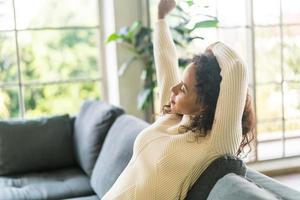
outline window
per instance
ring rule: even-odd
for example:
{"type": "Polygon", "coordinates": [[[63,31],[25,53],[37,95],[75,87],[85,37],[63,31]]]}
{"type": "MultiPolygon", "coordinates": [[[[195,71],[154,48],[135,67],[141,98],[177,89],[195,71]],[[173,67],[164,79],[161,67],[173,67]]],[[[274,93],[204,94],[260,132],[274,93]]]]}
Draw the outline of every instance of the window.
{"type": "Polygon", "coordinates": [[[0,0],[0,119],[19,118],[28,118],[41,116],[67,113],[72,114],[78,112],[81,102],[85,99],[90,98],[99,99],[101,96],[102,77],[99,65],[99,41],[98,0],[0,0]]]}
{"type": "MultiPolygon", "coordinates": [[[[253,144],[254,148],[251,154],[247,156],[247,161],[252,161],[274,159],[300,155],[300,146],[298,145],[300,141],[300,29],[300,7],[295,6],[297,0],[266,0],[262,1],[258,0],[218,0],[212,1],[194,0],[195,4],[201,5],[204,14],[212,15],[218,17],[219,23],[218,28],[212,28],[200,29],[193,34],[203,36],[204,40],[195,41],[190,48],[196,53],[203,51],[207,45],[217,40],[221,40],[229,45],[239,53],[244,59],[249,66],[250,90],[255,104],[257,123],[257,141],[253,144]]],[[[156,6],[154,1],[150,1],[150,6],[152,25],[156,15],[156,6]]]]}
{"type": "Polygon", "coordinates": [[[258,127],[257,159],[261,160],[300,155],[300,150],[299,146],[300,138],[300,53],[300,25],[299,21],[300,13],[300,8],[293,6],[297,1],[289,0],[279,0],[273,1],[267,0],[263,1],[253,0],[253,8],[255,40],[255,48],[256,92],[258,127]]]}

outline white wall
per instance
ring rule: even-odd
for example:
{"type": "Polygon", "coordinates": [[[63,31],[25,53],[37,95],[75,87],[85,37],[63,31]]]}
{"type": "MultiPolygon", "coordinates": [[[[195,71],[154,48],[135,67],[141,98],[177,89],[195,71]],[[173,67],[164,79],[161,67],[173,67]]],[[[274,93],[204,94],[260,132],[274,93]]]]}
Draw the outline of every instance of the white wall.
{"type": "MultiPolygon", "coordinates": [[[[108,44],[100,43],[103,52],[102,56],[102,65],[106,66],[102,73],[105,74],[104,80],[107,84],[104,84],[104,99],[108,100],[111,103],[125,108],[127,113],[134,115],[140,118],[145,118],[144,112],[137,109],[137,97],[138,93],[143,86],[143,82],[140,78],[142,67],[139,63],[135,63],[120,77],[117,76],[117,68],[130,57],[130,53],[125,48],[120,45],[111,44],[107,45],[108,44]]],[[[101,31],[101,35],[102,41],[107,38],[108,35],[118,30],[122,27],[131,25],[135,20],[141,20],[147,24],[147,13],[142,11],[147,11],[146,7],[146,0],[112,0],[114,1],[106,0],[100,0],[100,18],[102,30],[101,31]]]]}

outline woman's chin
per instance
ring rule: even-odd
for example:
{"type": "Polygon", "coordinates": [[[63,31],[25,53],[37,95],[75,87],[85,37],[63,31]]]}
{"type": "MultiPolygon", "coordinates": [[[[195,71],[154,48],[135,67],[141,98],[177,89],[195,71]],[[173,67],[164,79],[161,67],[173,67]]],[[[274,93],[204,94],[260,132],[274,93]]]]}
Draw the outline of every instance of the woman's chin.
{"type": "Polygon", "coordinates": [[[172,103],[170,109],[171,113],[175,113],[176,111],[176,110],[173,104],[172,103]]]}

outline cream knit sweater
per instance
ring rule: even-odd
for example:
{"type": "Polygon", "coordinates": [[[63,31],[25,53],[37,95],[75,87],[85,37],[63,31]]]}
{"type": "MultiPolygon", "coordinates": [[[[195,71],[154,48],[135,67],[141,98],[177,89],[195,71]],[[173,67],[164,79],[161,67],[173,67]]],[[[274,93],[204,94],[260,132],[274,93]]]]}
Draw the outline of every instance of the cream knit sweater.
{"type": "MultiPolygon", "coordinates": [[[[186,196],[187,192],[210,163],[219,156],[228,153],[235,154],[240,144],[242,137],[242,131],[241,120],[246,98],[247,86],[247,70],[242,60],[238,57],[236,53],[221,42],[217,42],[210,46],[220,65],[222,78],[213,127],[210,133],[205,137],[200,138],[196,141],[191,131],[183,132],[177,128],[181,125],[189,125],[191,121],[189,115],[178,116],[174,114],[167,114],[160,117],[150,126],[143,130],[136,138],[133,149],[133,155],[128,164],[109,191],[108,191],[101,200],[183,200],[186,196]]],[[[160,106],[167,104],[170,96],[170,87],[179,82],[178,63],[175,47],[166,20],[158,20],[154,32],[154,52],[158,83],[160,90],[160,106]]]]}

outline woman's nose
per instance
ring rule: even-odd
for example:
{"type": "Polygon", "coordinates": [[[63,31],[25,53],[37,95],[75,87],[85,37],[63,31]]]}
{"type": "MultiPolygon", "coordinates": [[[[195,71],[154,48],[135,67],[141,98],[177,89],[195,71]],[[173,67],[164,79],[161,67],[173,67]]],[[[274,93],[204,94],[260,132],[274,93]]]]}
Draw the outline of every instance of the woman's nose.
{"type": "Polygon", "coordinates": [[[176,85],[175,85],[171,87],[170,90],[172,92],[176,94],[176,85]]]}

